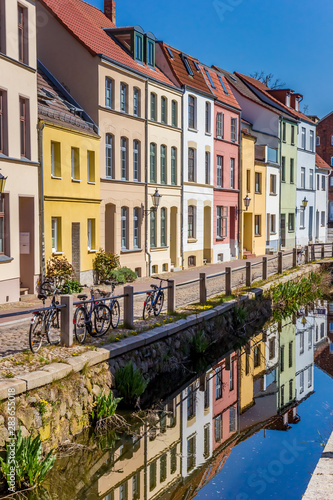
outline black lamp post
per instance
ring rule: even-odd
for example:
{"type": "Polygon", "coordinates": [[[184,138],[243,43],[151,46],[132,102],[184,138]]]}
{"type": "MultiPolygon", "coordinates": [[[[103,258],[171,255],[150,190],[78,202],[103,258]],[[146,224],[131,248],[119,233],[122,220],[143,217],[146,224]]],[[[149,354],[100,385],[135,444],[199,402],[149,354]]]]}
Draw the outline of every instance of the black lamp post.
{"type": "MultiPolygon", "coordinates": [[[[162,196],[162,194],[161,196],[156,188],[154,195],[151,195],[153,205],[151,209],[143,211],[145,215],[149,215],[152,212],[156,212],[160,204],[160,203],[162,196]]],[[[143,206],[142,207],[143,209],[143,206]]]]}
{"type": "Polygon", "coordinates": [[[246,211],[248,210],[251,200],[248,195],[249,194],[247,194],[243,201],[244,201],[244,203],[246,211]]]}
{"type": "Polygon", "coordinates": [[[305,209],[306,208],[308,204],[308,201],[305,196],[304,199],[302,201],[302,205],[305,209]]]}
{"type": "Polygon", "coordinates": [[[0,202],[1,200],[1,196],[4,192],[6,182],[7,178],[8,177],[4,177],[0,172],[0,202]]]}

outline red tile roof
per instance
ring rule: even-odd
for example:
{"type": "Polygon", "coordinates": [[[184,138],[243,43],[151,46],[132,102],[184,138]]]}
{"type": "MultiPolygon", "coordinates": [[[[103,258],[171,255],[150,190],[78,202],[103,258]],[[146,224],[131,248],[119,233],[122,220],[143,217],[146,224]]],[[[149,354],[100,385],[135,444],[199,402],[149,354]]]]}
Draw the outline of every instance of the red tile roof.
{"type": "Polygon", "coordinates": [[[182,52],[175,48],[165,44],[164,42],[159,42],[160,47],[161,47],[166,58],[168,62],[172,72],[180,85],[186,85],[192,88],[206,93],[211,94],[210,88],[206,82],[205,78],[201,69],[200,68],[198,59],[192,57],[185,54],[183,54],[187,57],[191,70],[192,68],[193,76],[189,75],[189,74],[185,67],[184,63],[182,59],[182,52]],[[167,48],[171,51],[173,55],[173,59],[171,58],[167,48]],[[196,68],[194,62],[199,66],[199,72],[196,68]]]}
{"type": "Polygon", "coordinates": [[[126,50],[122,48],[119,44],[106,33],[103,28],[111,28],[115,27],[109,18],[102,12],[96,8],[82,0],[40,0],[41,4],[51,11],[64,27],[73,34],[75,38],[79,40],[93,55],[97,55],[101,54],[109,58],[151,78],[173,86],[173,84],[165,74],[156,67],[155,69],[150,68],[146,65],[138,64],[126,50]]]}
{"type": "Polygon", "coordinates": [[[323,169],[328,169],[330,171],[332,170],[332,166],[331,168],[323,159],[319,154],[316,154],[316,167],[323,169]]]}
{"type": "Polygon", "coordinates": [[[202,69],[205,80],[211,91],[215,95],[219,101],[227,104],[239,110],[241,109],[235,97],[232,92],[232,90],[227,80],[223,74],[219,72],[219,73],[210,67],[204,65],[200,65],[202,69]],[[211,85],[205,73],[205,68],[208,72],[216,88],[214,89],[211,85]],[[219,77],[220,77],[224,84],[228,93],[228,94],[225,93],[220,82],[219,77]]]}
{"type": "Polygon", "coordinates": [[[314,124],[313,120],[307,116],[300,112],[294,109],[287,106],[283,103],[271,95],[270,91],[271,89],[265,85],[265,84],[254,78],[237,72],[234,73],[245,82],[251,85],[261,91],[266,97],[270,98],[273,102],[277,104],[286,112],[297,118],[312,124],[314,124]]]}

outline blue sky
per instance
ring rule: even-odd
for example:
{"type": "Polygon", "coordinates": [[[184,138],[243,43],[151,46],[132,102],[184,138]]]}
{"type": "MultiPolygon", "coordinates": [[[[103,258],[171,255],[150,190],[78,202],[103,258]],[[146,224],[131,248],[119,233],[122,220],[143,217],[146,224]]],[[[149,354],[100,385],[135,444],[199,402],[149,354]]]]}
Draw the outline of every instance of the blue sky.
{"type": "MultiPolygon", "coordinates": [[[[333,110],[333,101],[330,94],[332,86],[333,68],[331,61],[333,50],[333,39],[330,35],[333,15],[333,2],[329,0],[293,0],[214,0],[210,1],[196,0],[170,0],[166,2],[147,0],[116,0],[118,26],[141,25],[145,31],[152,31],[156,37],[196,57],[206,64],[215,64],[230,71],[237,71],[247,74],[263,70],[280,78],[290,88],[305,95],[303,103],[308,106],[308,112],[322,117],[333,110]]],[[[104,0],[87,0],[92,4],[103,10],[104,0]]]]}

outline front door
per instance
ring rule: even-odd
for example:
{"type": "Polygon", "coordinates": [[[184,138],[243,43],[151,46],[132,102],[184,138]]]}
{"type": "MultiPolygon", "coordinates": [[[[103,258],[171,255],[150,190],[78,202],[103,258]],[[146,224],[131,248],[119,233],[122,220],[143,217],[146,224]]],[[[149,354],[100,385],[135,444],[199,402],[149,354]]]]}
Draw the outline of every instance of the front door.
{"type": "Polygon", "coordinates": [[[285,214],[281,214],[280,222],[281,238],[281,247],[285,247],[286,243],[286,216],[285,214]]]}
{"type": "Polygon", "coordinates": [[[23,292],[34,293],[34,257],[35,252],[34,241],[35,238],[34,233],[34,197],[19,197],[19,221],[20,243],[20,289],[25,291],[23,292]]]}

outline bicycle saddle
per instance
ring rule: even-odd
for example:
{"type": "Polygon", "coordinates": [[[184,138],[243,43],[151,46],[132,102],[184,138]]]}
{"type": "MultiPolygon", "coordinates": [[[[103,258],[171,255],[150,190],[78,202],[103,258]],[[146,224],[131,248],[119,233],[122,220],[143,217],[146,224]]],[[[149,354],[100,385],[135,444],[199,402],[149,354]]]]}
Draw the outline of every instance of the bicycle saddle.
{"type": "Polygon", "coordinates": [[[89,297],[85,294],[83,294],[76,296],[80,299],[85,300],[89,297]]]}
{"type": "Polygon", "coordinates": [[[150,288],[157,289],[158,289],[158,286],[153,284],[149,285],[152,287],[150,288]]]}
{"type": "Polygon", "coordinates": [[[39,300],[46,300],[47,299],[47,295],[45,294],[39,294],[38,297],[39,300]]]}

